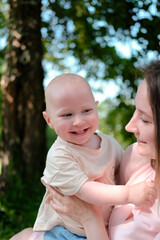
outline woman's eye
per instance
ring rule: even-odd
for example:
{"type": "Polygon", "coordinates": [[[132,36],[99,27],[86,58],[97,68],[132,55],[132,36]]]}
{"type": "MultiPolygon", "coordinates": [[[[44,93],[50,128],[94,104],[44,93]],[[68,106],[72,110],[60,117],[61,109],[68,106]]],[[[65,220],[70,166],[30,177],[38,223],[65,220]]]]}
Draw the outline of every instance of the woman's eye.
{"type": "Polygon", "coordinates": [[[145,118],[141,118],[142,122],[147,123],[149,123],[149,121],[144,119],[145,118]]]}

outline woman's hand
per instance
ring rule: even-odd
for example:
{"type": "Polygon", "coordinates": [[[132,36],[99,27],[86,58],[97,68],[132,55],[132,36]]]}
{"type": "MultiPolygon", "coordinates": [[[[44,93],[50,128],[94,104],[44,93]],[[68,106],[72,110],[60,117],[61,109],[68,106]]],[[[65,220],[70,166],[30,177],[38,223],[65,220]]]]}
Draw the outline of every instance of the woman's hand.
{"type": "Polygon", "coordinates": [[[90,218],[93,218],[97,213],[98,209],[99,208],[82,200],[75,196],[65,196],[58,192],[50,186],[47,186],[47,189],[51,192],[53,197],[51,201],[50,199],[50,204],[57,212],[62,213],[72,218],[83,225],[84,221],[90,220],[90,218]],[[55,203],[54,199],[57,200],[55,203]]]}
{"type": "Polygon", "coordinates": [[[99,239],[104,240],[108,240],[108,235],[105,227],[104,222],[101,211],[100,211],[99,207],[88,203],[82,200],[75,196],[65,196],[58,192],[50,186],[47,186],[47,189],[52,193],[53,199],[49,201],[51,205],[57,212],[62,213],[72,218],[83,226],[86,233],[87,239],[88,240],[95,240],[99,239]],[[59,204],[55,203],[54,198],[58,203],[59,204]]]}

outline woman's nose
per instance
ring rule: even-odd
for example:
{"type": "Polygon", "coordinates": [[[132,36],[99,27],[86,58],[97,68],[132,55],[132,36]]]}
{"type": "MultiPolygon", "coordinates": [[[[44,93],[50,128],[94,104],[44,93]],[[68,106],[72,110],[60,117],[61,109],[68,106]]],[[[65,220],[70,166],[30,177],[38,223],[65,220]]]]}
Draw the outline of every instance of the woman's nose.
{"type": "Polygon", "coordinates": [[[135,112],[132,117],[128,123],[125,127],[125,130],[128,132],[137,133],[138,129],[137,124],[137,117],[135,112]]]}

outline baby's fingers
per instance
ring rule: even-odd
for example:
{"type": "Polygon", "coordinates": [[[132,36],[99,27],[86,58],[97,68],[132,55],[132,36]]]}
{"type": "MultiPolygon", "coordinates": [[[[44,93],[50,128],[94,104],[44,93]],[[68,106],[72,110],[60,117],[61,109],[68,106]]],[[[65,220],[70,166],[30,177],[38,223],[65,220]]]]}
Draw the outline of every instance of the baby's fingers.
{"type": "Polygon", "coordinates": [[[149,206],[152,206],[154,203],[157,197],[157,190],[154,183],[152,182],[147,186],[149,186],[146,200],[146,204],[149,206]]]}
{"type": "Polygon", "coordinates": [[[153,182],[146,182],[146,186],[147,186],[146,190],[148,193],[148,195],[155,196],[157,196],[157,190],[155,182],[151,181],[153,182]]]}
{"type": "Polygon", "coordinates": [[[156,183],[153,181],[149,182],[146,182],[146,186],[151,189],[156,189],[156,183]]]}

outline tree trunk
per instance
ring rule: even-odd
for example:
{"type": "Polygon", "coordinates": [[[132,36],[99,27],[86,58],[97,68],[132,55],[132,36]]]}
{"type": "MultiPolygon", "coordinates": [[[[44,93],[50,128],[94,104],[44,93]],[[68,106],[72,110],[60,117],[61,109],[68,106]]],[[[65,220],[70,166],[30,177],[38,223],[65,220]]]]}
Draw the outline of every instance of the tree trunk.
{"type": "Polygon", "coordinates": [[[9,17],[8,26],[9,32],[6,57],[7,67],[6,75],[2,79],[2,143],[2,163],[1,186],[5,186],[6,180],[13,176],[21,175],[22,182],[26,183],[28,179],[34,178],[44,168],[45,156],[46,151],[45,144],[45,123],[42,116],[42,112],[44,109],[44,102],[43,83],[42,54],[41,31],[41,0],[32,0],[28,1],[24,0],[9,0],[9,17]]]}

